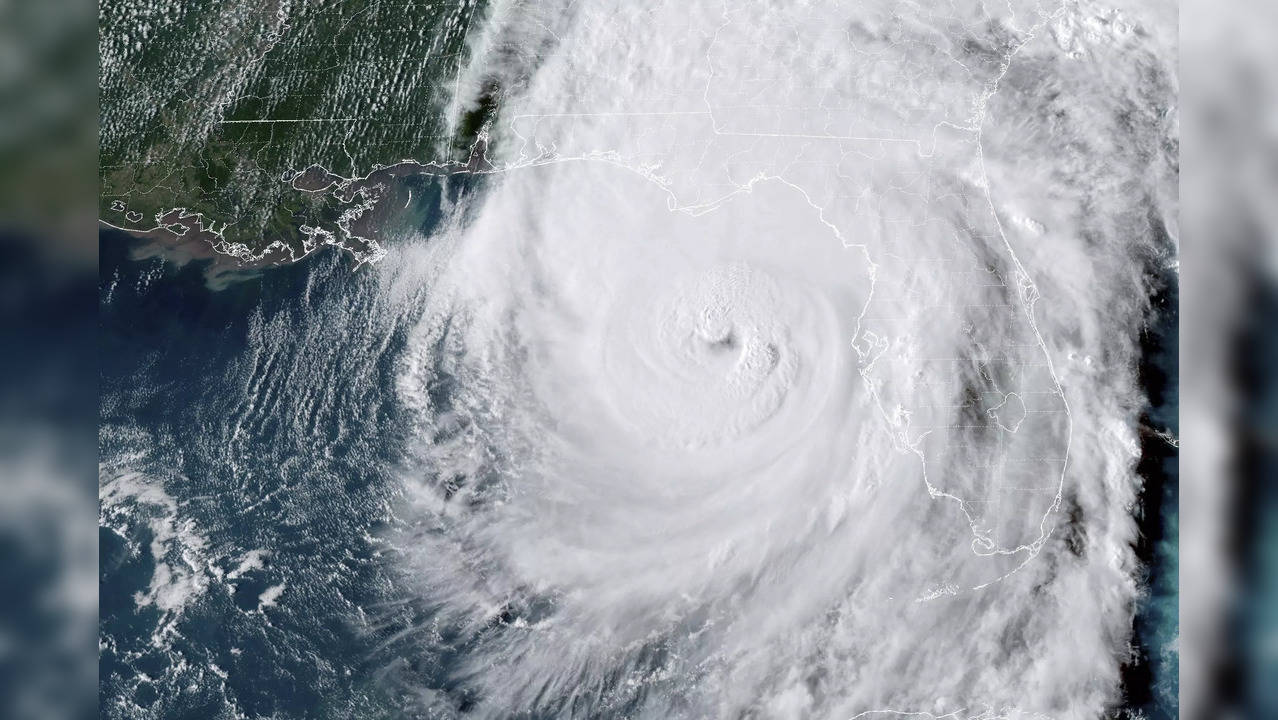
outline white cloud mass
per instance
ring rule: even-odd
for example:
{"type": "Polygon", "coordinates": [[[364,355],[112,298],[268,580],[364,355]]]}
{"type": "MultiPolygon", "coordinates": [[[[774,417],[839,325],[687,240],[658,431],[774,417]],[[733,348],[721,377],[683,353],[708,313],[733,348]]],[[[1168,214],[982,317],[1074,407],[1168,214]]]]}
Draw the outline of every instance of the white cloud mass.
{"type": "Polygon", "coordinates": [[[726,3],[592,0],[563,5],[495,2],[459,83],[458,109],[494,83],[501,91],[484,194],[441,233],[395,250],[377,270],[404,303],[426,303],[400,372],[400,391],[417,413],[420,462],[407,472],[399,545],[406,574],[437,613],[428,632],[457,646],[456,684],[475,695],[475,716],[851,718],[856,717],[1099,717],[1118,702],[1139,586],[1131,508],[1139,490],[1136,362],[1151,273],[1175,261],[1175,16],[1145,6],[789,1],[726,3]]]}

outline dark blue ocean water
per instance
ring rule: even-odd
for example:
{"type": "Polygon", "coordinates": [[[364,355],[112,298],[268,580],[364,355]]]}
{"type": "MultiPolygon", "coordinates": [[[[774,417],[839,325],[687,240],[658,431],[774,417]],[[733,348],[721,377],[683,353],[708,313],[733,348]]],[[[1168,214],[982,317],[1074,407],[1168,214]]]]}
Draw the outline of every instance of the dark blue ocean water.
{"type": "MultiPolygon", "coordinates": [[[[374,320],[380,309],[368,283],[347,259],[328,251],[297,265],[271,270],[217,292],[207,288],[198,262],[179,268],[159,260],[133,261],[128,255],[131,239],[105,230],[101,236],[101,453],[107,478],[114,472],[140,473],[139,482],[162,489],[174,506],[134,499],[123,502],[124,531],[100,530],[101,708],[105,717],[228,717],[237,716],[342,717],[383,715],[388,702],[370,673],[379,666],[377,630],[359,622],[360,610],[388,602],[389,579],[369,533],[386,521],[392,488],[385,482],[403,439],[397,436],[390,364],[403,338],[374,320]],[[140,604],[159,561],[202,583],[175,613],[140,604]],[[163,557],[155,558],[152,543],[169,525],[179,528],[179,539],[163,543],[163,557]],[[266,558],[233,580],[227,578],[252,550],[266,558]],[[277,604],[258,610],[260,593],[283,583],[277,604]],[[316,352],[335,345],[349,352],[316,352]]],[[[393,626],[394,613],[378,619],[393,626]]]]}
{"type": "Polygon", "coordinates": [[[1141,532],[1135,550],[1144,567],[1146,591],[1135,617],[1133,643],[1137,654],[1123,670],[1127,709],[1151,720],[1170,720],[1179,716],[1179,448],[1157,432],[1179,438],[1179,310],[1178,278],[1170,272],[1163,278],[1161,289],[1154,297],[1141,338],[1142,362],[1139,373],[1147,404],[1142,415],[1141,458],[1137,470],[1143,483],[1136,519],[1141,532]]]}
{"type": "MultiPolygon", "coordinates": [[[[100,237],[101,407],[103,480],[127,474],[130,491],[105,510],[100,536],[100,700],[102,717],[211,718],[233,717],[362,718],[421,716],[420,708],[443,702],[450,713],[463,713],[472,699],[450,681],[448,669],[466,641],[445,635],[422,641],[431,613],[400,590],[392,549],[377,538],[391,523],[412,426],[395,395],[396,365],[413,322],[412,307],[391,306],[372,275],[336,251],[324,251],[298,264],[253,273],[220,289],[209,288],[202,264],[132,259],[137,240],[106,230],[100,237]],[[156,602],[152,584],[166,571],[169,600],[156,602]],[[280,590],[274,604],[262,600],[270,588],[280,590]]],[[[1147,479],[1141,519],[1145,540],[1138,550],[1147,564],[1150,591],[1134,626],[1141,653],[1124,676],[1129,707],[1152,718],[1176,716],[1177,478],[1174,448],[1151,439],[1141,471],[1147,479]]],[[[1150,328],[1146,351],[1149,426],[1176,432],[1175,292],[1150,328]]],[[[438,214],[425,210],[414,222],[429,225],[438,214]]]]}

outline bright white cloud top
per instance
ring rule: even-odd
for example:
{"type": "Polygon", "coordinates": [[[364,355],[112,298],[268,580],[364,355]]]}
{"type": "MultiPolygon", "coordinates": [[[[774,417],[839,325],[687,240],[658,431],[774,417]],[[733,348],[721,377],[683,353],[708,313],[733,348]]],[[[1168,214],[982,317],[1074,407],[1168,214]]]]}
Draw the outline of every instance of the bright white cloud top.
{"type": "Polygon", "coordinates": [[[466,638],[457,681],[475,692],[477,716],[777,717],[1097,717],[1116,700],[1139,582],[1133,553],[1137,392],[1134,363],[1150,268],[1168,261],[1164,218],[1175,218],[1170,19],[1143,8],[876,2],[644,3],[595,1],[556,6],[497,2],[474,42],[475,60],[459,81],[459,104],[495,80],[505,92],[490,130],[491,189],[444,233],[395,252],[382,267],[397,294],[428,298],[399,387],[419,413],[422,463],[407,474],[403,563],[440,617],[426,632],[466,638]]]}

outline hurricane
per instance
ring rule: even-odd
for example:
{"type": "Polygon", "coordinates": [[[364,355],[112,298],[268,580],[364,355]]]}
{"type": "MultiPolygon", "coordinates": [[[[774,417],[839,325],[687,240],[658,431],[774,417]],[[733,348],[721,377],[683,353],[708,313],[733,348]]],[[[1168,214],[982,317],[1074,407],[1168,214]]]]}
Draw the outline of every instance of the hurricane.
{"type": "MultiPolygon", "coordinates": [[[[1136,553],[1142,432],[1141,344],[1158,284],[1175,271],[1175,22],[1156,7],[1093,4],[846,2],[507,2],[484,5],[449,93],[454,117],[483,116],[469,161],[431,178],[431,219],[384,239],[385,256],[337,281],[305,281],[305,312],[255,318],[251,359],[230,364],[224,384],[265,399],[229,402],[228,461],[278,413],[287,435],[312,436],[331,413],[342,429],[281,462],[290,488],[316,484],[354,443],[377,491],[374,529],[349,530],[377,548],[378,601],[335,603],[372,645],[359,666],[405,716],[499,718],[1097,718],[1121,704],[1144,569],[1136,553]],[[318,328],[289,341],[288,316],[318,328]]],[[[295,579],[253,612],[287,606],[295,579]]]]}
{"type": "MultiPolygon", "coordinates": [[[[601,708],[644,717],[848,717],[874,709],[944,712],[943,698],[984,698],[971,714],[1021,707],[1079,718],[1116,678],[1094,659],[1120,657],[1118,617],[1134,591],[1122,503],[1132,498],[1131,347],[1106,335],[1141,318],[1121,265],[1138,268],[1151,247],[1117,233],[1080,243],[1067,207],[1038,206],[1022,186],[995,187],[1007,177],[1050,186],[1049,168],[990,167],[983,141],[1014,54],[1052,21],[1029,12],[1006,58],[975,57],[968,67],[940,48],[927,60],[944,73],[893,91],[891,100],[864,96],[864,84],[905,68],[892,34],[938,32],[858,8],[772,4],[765,8],[581,6],[558,32],[519,5],[492,35],[493,56],[522,32],[552,35],[556,48],[504,103],[490,140],[499,169],[474,217],[419,254],[432,296],[411,341],[398,386],[418,413],[422,463],[405,484],[414,529],[403,542],[410,574],[473,648],[460,671],[493,718],[513,707],[584,717],[601,708]],[[848,55],[848,44],[877,60],[869,74],[848,55]]],[[[1020,87],[999,114],[1029,110],[1031,87],[1020,87]]]]}

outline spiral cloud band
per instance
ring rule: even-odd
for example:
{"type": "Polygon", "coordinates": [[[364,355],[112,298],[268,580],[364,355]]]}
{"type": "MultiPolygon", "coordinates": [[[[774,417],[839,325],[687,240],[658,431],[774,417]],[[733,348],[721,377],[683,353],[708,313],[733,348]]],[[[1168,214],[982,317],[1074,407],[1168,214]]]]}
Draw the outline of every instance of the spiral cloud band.
{"type": "Polygon", "coordinates": [[[400,546],[405,574],[434,610],[431,632],[459,647],[455,683],[473,695],[477,716],[634,717],[1095,717],[1119,702],[1137,580],[1130,509],[1136,495],[1137,345],[1151,274],[1171,261],[1164,218],[1174,216],[1169,138],[1166,18],[1134,7],[1125,14],[1078,3],[1052,8],[953,3],[931,10],[906,3],[612,3],[602,0],[557,7],[498,2],[473,42],[474,61],[460,79],[458,104],[496,84],[501,108],[486,132],[485,192],[436,235],[395,251],[379,272],[398,297],[429,287],[398,378],[421,439],[406,477],[400,546]]]}

